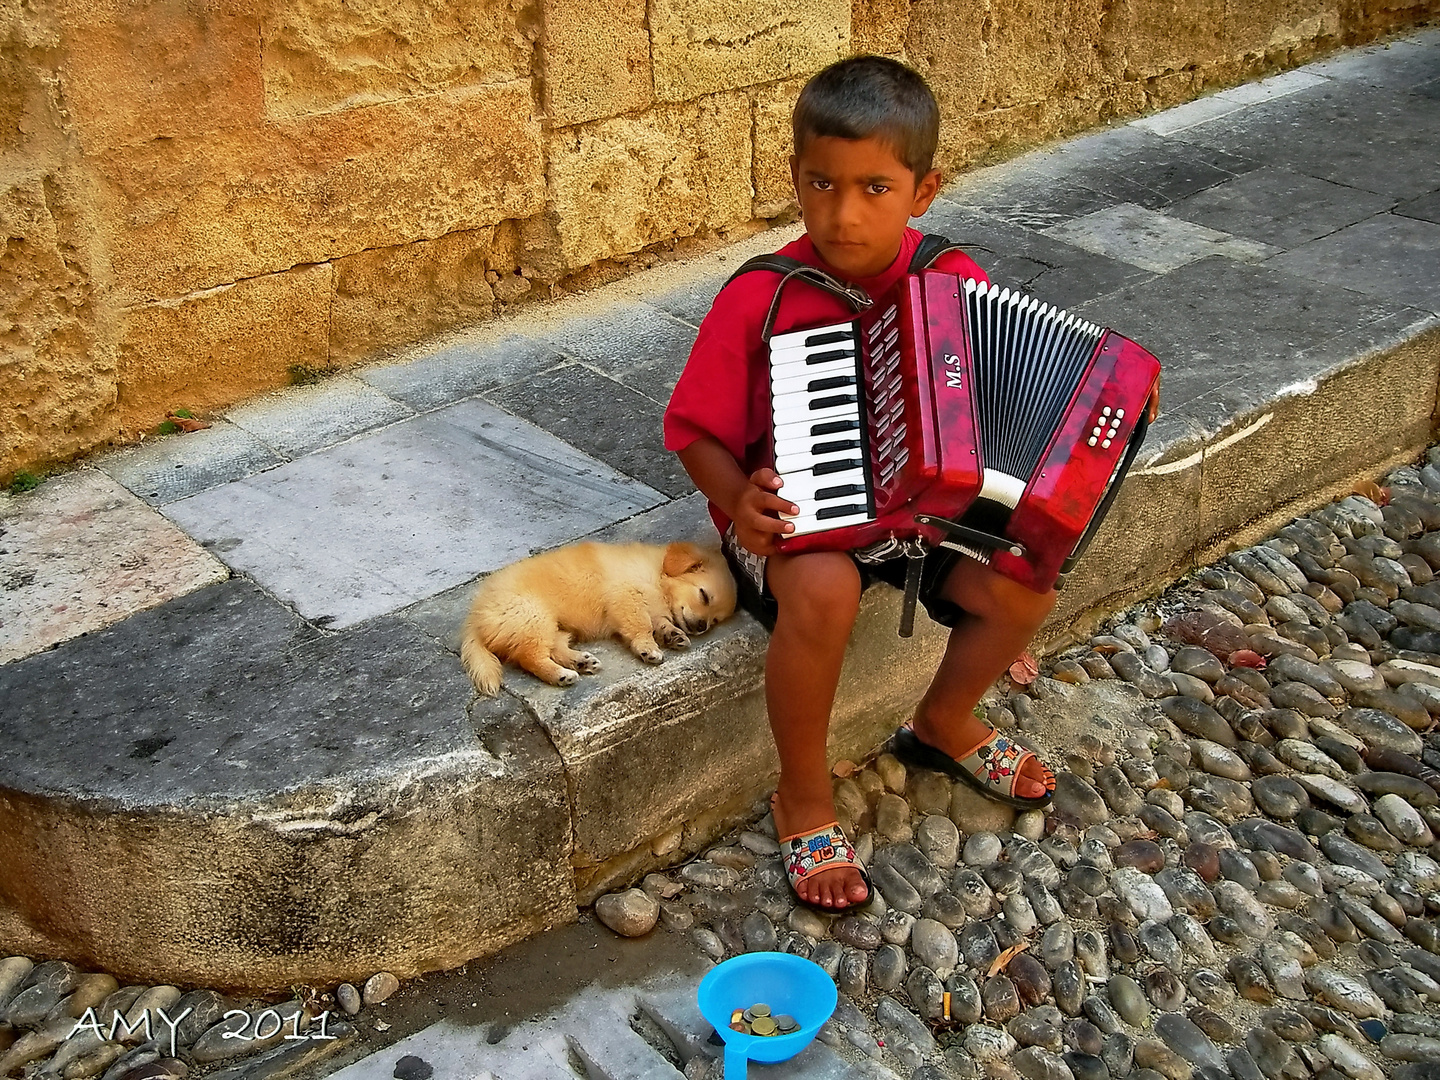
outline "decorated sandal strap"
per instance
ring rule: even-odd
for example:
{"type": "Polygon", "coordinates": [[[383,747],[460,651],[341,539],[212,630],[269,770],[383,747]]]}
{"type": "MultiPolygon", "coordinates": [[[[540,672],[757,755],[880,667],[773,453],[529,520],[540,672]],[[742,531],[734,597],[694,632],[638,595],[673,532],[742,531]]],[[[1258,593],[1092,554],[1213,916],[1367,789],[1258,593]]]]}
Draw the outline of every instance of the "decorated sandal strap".
{"type": "Polygon", "coordinates": [[[1008,794],[1013,794],[1015,782],[1026,759],[1035,756],[1032,752],[999,733],[995,732],[958,763],[983,783],[994,786],[1005,785],[1002,789],[1008,794]]]}
{"type": "Polygon", "coordinates": [[[840,865],[855,865],[856,859],[854,847],[845,836],[836,822],[820,830],[785,838],[781,844],[786,871],[792,882],[796,882],[811,874],[840,865]]]}

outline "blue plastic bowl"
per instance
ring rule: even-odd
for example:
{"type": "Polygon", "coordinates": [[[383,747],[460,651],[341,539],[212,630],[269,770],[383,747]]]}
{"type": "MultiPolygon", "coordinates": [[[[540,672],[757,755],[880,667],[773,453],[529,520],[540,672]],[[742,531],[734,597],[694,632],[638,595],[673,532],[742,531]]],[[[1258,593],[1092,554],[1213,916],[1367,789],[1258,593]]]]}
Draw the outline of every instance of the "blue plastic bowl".
{"type": "Polygon", "coordinates": [[[806,959],[788,953],[760,952],[737,956],[714,967],[701,981],[698,988],[698,1006],[705,1019],[712,1024],[725,1043],[724,1080],[745,1080],[748,1060],[771,1063],[787,1060],[805,1049],[834,1010],[837,1002],[837,987],[821,967],[806,959]],[[762,1037],[731,1030],[729,1024],[734,1009],[744,1009],[760,1002],[770,1005],[773,1015],[788,1014],[800,1024],[799,1030],[785,1035],[762,1037]]]}

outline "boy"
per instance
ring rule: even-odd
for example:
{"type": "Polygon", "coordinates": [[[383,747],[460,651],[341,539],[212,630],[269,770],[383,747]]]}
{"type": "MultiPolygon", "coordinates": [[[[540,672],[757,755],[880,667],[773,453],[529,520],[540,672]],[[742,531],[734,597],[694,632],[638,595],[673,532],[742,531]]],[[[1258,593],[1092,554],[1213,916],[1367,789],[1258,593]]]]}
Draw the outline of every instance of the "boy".
{"type": "MultiPolygon", "coordinates": [[[[782,770],[772,806],[791,884],[802,903],[828,911],[864,903],[870,886],[837,824],[825,751],[829,717],[845,649],[867,576],[903,584],[905,558],[863,567],[846,551],[778,555],[774,542],[794,527],[777,515],[796,513],[775,476],[769,442],[768,352],[761,331],[781,277],[761,270],[740,276],[719,292],[665,413],[665,440],[708,500],[747,607],[773,628],[766,659],[766,700],[782,770]]],[[[907,223],[925,212],[938,191],[941,174],[930,166],[938,139],[938,107],[921,77],[897,62],[872,56],[843,60],[818,74],[805,86],[794,109],[791,171],[807,234],[780,251],[860,287],[876,299],[905,272],[922,236],[907,223]]],[[[912,721],[894,740],[894,751],[914,764],[946,772],[1013,806],[1040,807],[1049,803],[1055,782],[1048,768],[971,713],[983,693],[1019,654],[1054,606],[1055,593],[1035,593],[961,554],[940,548],[925,558],[920,597],[933,619],[952,628],[944,658],[912,721]]],[[[790,283],[781,295],[773,333],[847,320],[854,314],[842,301],[805,283],[790,283]]],[[[985,274],[962,253],[942,255],[935,266],[985,281],[985,274]]]]}

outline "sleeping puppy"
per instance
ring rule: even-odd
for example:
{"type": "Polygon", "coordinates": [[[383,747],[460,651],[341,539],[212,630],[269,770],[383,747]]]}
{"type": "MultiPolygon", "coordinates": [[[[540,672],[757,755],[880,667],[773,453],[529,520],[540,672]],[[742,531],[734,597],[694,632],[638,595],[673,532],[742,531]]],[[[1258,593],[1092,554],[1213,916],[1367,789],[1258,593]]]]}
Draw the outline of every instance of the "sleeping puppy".
{"type": "Polygon", "coordinates": [[[462,636],[461,659],[480,693],[493,696],[500,687],[503,659],[512,662],[549,684],[568,687],[600,667],[592,654],[573,649],[572,642],[617,636],[643,661],[656,665],[664,659],[659,644],[678,649],[689,645],[689,635],[701,633],[733,613],[736,602],[735,584],[719,548],[703,548],[687,543],[610,545],[586,541],[514,563],[485,579],[478,588],[462,636]]]}

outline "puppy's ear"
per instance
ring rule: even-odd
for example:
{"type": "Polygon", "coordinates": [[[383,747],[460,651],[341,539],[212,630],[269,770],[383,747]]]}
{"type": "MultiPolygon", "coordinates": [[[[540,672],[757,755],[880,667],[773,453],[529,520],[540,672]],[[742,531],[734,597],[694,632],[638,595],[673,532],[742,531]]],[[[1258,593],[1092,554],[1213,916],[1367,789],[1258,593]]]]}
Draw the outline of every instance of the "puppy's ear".
{"type": "Polygon", "coordinates": [[[667,546],[662,566],[662,572],[665,576],[678,577],[695,570],[703,568],[704,562],[704,553],[696,546],[687,542],[674,542],[667,546]]]}

